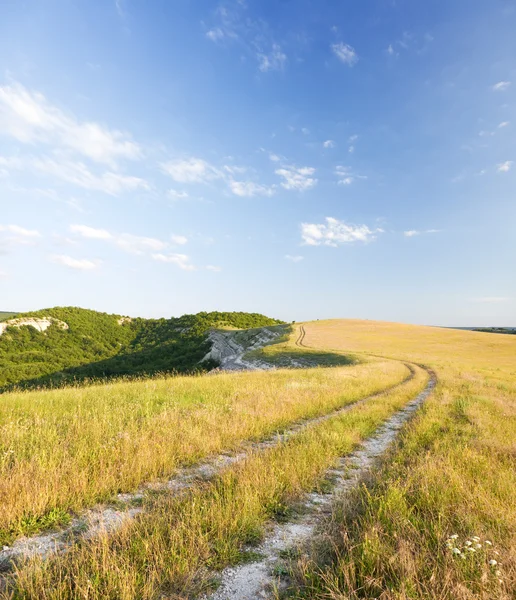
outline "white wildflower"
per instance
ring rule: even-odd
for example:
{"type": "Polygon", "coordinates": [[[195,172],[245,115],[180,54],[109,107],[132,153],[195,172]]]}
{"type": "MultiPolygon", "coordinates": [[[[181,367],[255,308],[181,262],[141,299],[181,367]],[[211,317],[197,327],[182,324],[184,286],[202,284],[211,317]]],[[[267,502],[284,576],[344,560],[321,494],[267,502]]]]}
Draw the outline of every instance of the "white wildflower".
{"type": "Polygon", "coordinates": [[[469,540],[468,539],[465,543],[466,546],[471,546],[472,544],[473,543],[469,540]]]}
{"type": "Polygon", "coordinates": [[[475,542],[479,542],[480,540],[481,539],[477,536],[472,536],[472,540],[475,542]]]}
{"type": "Polygon", "coordinates": [[[492,566],[496,566],[498,564],[496,560],[492,559],[489,561],[489,565],[492,566]]]}
{"type": "Polygon", "coordinates": [[[457,555],[460,555],[461,553],[460,549],[456,547],[454,548],[453,548],[452,552],[457,555]]]}
{"type": "Polygon", "coordinates": [[[452,535],[451,535],[449,539],[450,539],[454,540],[458,538],[458,534],[454,534],[452,535]]]}
{"type": "Polygon", "coordinates": [[[487,541],[486,539],[484,543],[490,546],[492,546],[492,542],[488,540],[487,541]]]}
{"type": "Polygon", "coordinates": [[[479,543],[476,543],[475,546],[476,549],[481,549],[482,547],[483,546],[479,543]]]}

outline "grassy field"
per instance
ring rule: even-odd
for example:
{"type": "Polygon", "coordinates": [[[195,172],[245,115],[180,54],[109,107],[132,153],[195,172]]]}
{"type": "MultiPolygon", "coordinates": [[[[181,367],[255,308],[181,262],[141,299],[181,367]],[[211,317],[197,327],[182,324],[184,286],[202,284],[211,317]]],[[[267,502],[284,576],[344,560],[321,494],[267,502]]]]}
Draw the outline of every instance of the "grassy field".
{"type": "MultiPolygon", "coordinates": [[[[68,554],[50,561],[42,569],[37,561],[21,570],[11,598],[63,599],[67,598],[120,599],[189,598],[214,586],[212,570],[253,558],[246,546],[262,539],[269,519],[290,517],[303,493],[325,484],[325,472],[339,456],[348,453],[391,415],[423,388],[428,378],[426,371],[417,368],[415,378],[403,386],[358,406],[341,416],[336,416],[289,439],[285,443],[264,452],[251,454],[247,460],[230,469],[215,481],[195,488],[187,497],[179,498],[167,494],[149,499],[144,516],[111,537],[106,536],[92,543],[76,546],[68,554]]],[[[291,380],[301,381],[297,372],[290,374],[291,380]]],[[[333,374],[342,373],[341,369],[333,369],[333,374]]]]}
{"type": "Polygon", "coordinates": [[[118,492],[131,491],[143,482],[171,475],[179,465],[189,464],[214,453],[235,448],[244,440],[258,439],[284,428],[294,421],[322,414],[398,382],[406,376],[408,370],[402,364],[390,361],[375,361],[338,369],[241,373],[155,379],[52,390],[2,394],[0,408],[0,543],[10,543],[15,537],[68,521],[70,512],[111,497],[118,492]]]}
{"type": "MultiPolygon", "coordinates": [[[[299,362],[333,367],[181,377],[2,395],[0,406],[1,532],[7,542],[21,533],[52,525],[83,507],[150,480],[170,476],[177,467],[285,428],[297,420],[321,415],[404,380],[408,372],[402,361],[428,365],[437,372],[439,385],[410,424],[377,473],[345,501],[336,504],[332,519],[325,523],[320,541],[302,560],[293,560],[288,597],[313,600],[404,599],[510,600],[516,588],[516,512],[513,505],[516,486],[516,338],[512,336],[364,321],[320,321],[296,326],[292,336],[257,353],[282,366],[285,354],[299,362]]],[[[68,553],[43,563],[37,560],[19,567],[13,587],[0,593],[0,598],[57,600],[84,599],[187,599],[212,588],[217,569],[253,558],[252,548],[265,534],[272,520],[293,519],[304,493],[326,487],[325,471],[416,395],[426,384],[428,373],[416,367],[413,380],[300,432],[273,448],[254,452],[213,480],[193,486],[183,497],[158,492],[144,496],[144,514],[113,534],[75,545],[68,553]]]]}
{"type": "Polygon", "coordinates": [[[362,321],[326,321],[306,324],[305,344],[315,348],[344,349],[424,362],[436,369],[440,382],[439,387],[407,431],[372,485],[361,490],[337,511],[326,532],[331,541],[307,560],[300,561],[295,567],[296,583],[288,596],[297,598],[336,599],[380,598],[385,599],[513,599],[516,588],[516,340],[511,336],[362,321]]]}

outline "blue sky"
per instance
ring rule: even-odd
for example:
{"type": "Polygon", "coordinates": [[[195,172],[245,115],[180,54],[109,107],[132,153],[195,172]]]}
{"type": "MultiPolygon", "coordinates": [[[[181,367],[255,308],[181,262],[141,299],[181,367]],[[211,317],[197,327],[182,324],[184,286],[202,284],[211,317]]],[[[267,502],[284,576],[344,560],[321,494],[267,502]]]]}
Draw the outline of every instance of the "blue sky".
{"type": "Polygon", "coordinates": [[[75,305],[122,314],[158,317],[208,310],[249,310],[291,320],[344,317],[449,325],[516,325],[516,35],[516,1],[322,0],[150,0],[8,0],[0,8],[0,310],[29,310],[57,305],[75,305]]]}

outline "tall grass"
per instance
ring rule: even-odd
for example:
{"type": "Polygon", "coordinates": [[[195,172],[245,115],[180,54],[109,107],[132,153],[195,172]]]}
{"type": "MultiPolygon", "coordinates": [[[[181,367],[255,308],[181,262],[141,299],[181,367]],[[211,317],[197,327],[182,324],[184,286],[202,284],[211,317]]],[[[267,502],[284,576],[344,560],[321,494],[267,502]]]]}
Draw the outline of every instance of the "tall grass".
{"type": "Polygon", "coordinates": [[[288,597],[324,600],[378,598],[383,600],[410,599],[508,600],[515,597],[516,583],[516,339],[512,336],[453,331],[391,324],[345,321],[307,324],[306,343],[316,347],[344,348],[402,358],[409,356],[435,367],[440,380],[438,389],[406,431],[398,446],[370,486],[362,488],[356,495],[337,509],[325,532],[331,541],[307,560],[300,561],[295,568],[296,582],[288,597]]]}
{"type": "Polygon", "coordinates": [[[383,361],[330,370],[288,371],[224,374],[201,377],[179,377],[68,388],[59,390],[3,394],[0,402],[0,543],[8,543],[18,535],[31,533],[67,520],[69,512],[108,498],[116,493],[133,490],[143,482],[172,475],[178,465],[191,463],[210,454],[234,448],[246,439],[257,439],[284,428],[294,421],[319,415],[401,381],[406,375],[407,369],[398,363],[383,361]]]}
{"type": "Polygon", "coordinates": [[[405,385],[291,437],[285,443],[263,452],[254,453],[243,463],[234,466],[214,482],[196,488],[185,498],[176,498],[165,495],[151,501],[142,517],[114,535],[73,548],[69,553],[42,565],[37,560],[19,571],[14,590],[3,595],[7,598],[37,598],[41,600],[90,599],[120,599],[186,598],[201,592],[212,584],[211,570],[246,560],[245,546],[260,541],[269,519],[288,515],[302,495],[322,482],[326,470],[333,465],[337,457],[347,453],[424,387],[428,377],[424,371],[417,369],[415,378],[405,385]]]}

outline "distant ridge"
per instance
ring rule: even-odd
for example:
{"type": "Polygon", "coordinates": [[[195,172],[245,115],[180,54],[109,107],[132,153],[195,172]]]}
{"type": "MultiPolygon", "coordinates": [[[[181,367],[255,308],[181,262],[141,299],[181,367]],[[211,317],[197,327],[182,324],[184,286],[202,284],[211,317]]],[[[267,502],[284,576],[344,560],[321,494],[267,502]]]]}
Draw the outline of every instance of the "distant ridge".
{"type": "Polygon", "coordinates": [[[87,379],[102,379],[124,376],[147,376],[157,373],[187,373],[210,370],[218,365],[215,360],[199,363],[212,347],[207,335],[212,328],[246,329],[280,324],[283,322],[257,313],[231,312],[206,312],[169,319],[150,319],[123,317],[75,307],[57,307],[28,313],[0,313],[3,321],[15,318],[19,322],[4,328],[0,338],[0,389],[6,390],[15,385],[22,387],[61,385],[87,379]],[[25,324],[27,320],[33,321],[34,326],[25,324]]]}

